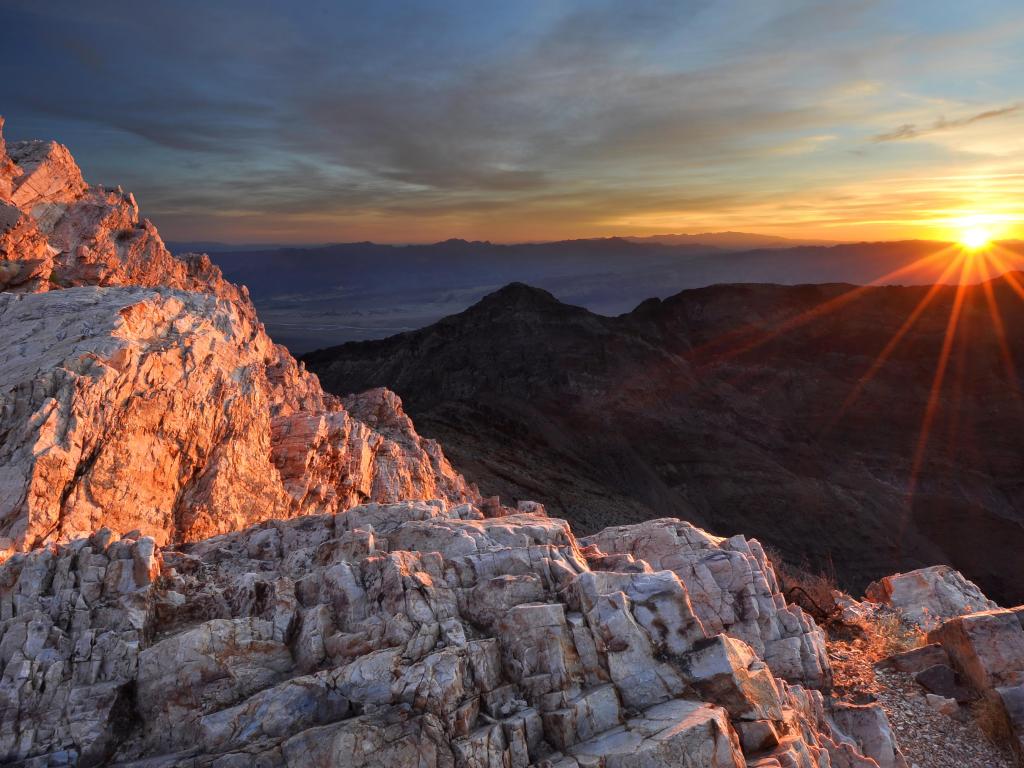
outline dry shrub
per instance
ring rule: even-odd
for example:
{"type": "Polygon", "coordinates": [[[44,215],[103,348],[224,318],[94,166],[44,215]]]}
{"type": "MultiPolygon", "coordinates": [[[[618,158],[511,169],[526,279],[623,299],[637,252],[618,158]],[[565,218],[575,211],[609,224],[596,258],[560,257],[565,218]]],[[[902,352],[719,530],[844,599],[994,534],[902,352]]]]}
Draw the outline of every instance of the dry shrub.
{"type": "Polygon", "coordinates": [[[879,660],[904,651],[919,647],[926,642],[926,634],[917,629],[911,628],[904,624],[898,612],[894,611],[877,612],[872,620],[865,625],[865,630],[868,643],[868,651],[874,659],[879,660]]]}
{"type": "Polygon", "coordinates": [[[981,730],[994,745],[1004,747],[1011,742],[1013,735],[1010,723],[1001,700],[994,693],[983,697],[971,706],[972,713],[981,730]]]}
{"type": "Polygon", "coordinates": [[[780,588],[788,601],[795,603],[813,616],[819,623],[828,619],[835,611],[837,607],[833,593],[838,589],[834,565],[829,557],[825,571],[815,571],[806,561],[800,566],[795,566],[785,561],[777,549],[766,547],[766,552],[777,576],[780,588]]]}

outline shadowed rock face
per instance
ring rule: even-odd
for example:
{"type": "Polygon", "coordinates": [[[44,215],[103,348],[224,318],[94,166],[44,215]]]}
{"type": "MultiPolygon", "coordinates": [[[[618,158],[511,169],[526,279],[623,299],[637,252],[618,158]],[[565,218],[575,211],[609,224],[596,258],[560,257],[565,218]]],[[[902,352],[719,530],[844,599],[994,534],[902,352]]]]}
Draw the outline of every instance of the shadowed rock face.
{"type": "MultiPolygon", "coordinates": [[[[466,311],[421,330],[374,342],[352,343],[306,355],[304,361],[334,393],[386,385],[400,394],[420,429],[443,442],[456,465],[487,494],[541,499],[584,531],[665,514],[683,516],[721,533],[752,532],[793,560],[835,569],[847,586],[857,589],[887,573],[943,562],[953,564],[1004,605],[1024,600],[1015,564],[1024,543],[1024,502],[1019,437],[1024,427],[1019,377],[1007,370],[983,285],[968,288],[914,495],[908,496],[913,460],[956,289],[942,287],[841,419],[836,412],[928,291],[927,287],[881,287],[859,291],[852,300],[835,301],[853,286],[733,285],[686,291],[667,300],[646,302],[627,315],[609,319],[559,302],[543,291],[512,284],[466,311]],[[830,302],[833,309],[800,324],[791,320],[830,302]]],[[[1012,359],[1024,360],[1024,304],[1006,281],[991,284],[1012,359]]]]}

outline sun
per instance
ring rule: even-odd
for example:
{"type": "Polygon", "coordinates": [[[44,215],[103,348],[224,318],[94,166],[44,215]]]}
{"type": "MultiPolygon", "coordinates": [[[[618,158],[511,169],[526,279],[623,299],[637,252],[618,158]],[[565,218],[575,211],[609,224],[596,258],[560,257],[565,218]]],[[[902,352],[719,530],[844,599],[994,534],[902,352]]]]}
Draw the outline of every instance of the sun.
{"type": "Polygon", "coordinates": [[[959,238],[960,244],[969,250],[978,250],[983,248],[991,242],[992,237],[989,231],[983,228],[977,227],[972,227],[961,232],[959,238]]]}

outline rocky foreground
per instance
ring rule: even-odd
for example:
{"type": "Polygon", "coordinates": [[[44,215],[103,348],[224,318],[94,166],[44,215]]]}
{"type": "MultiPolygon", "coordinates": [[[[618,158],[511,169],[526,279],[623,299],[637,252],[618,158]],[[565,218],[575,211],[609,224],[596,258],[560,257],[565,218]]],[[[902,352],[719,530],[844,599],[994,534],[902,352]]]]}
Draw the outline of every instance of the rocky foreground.
{"type": "MultiPolygon", "coordinates": [[[[0,531],[0,763],[23,766],[378,766],[382,768],[902,768],[908,765],[882,706],[837,695],[825,632],[785,595],[759,543],[742,537],[718,538],[675,518],[606,529],[584,539],[530,501],[511,509],[480,495],[452,469],[437,444],[419,437],[394,394],[381,389],[339,400],[323,393],[317,381],[265,335],[244,290],[226,283],[203,256],[174,260],[128,194],[85,184],[68,151],[55,143],[0,144],[0,531]]],[[[996,704],[1006,725],[1021,725],[1024,642],[1020,613],[974,604],[973,586],[931,573],[880,585],[874,598],[914,620],[928,617],[944,671],[930,673],[996,704]]],[[[864,606],[848,600],[843,609],[856,619],[864,606]]]]}

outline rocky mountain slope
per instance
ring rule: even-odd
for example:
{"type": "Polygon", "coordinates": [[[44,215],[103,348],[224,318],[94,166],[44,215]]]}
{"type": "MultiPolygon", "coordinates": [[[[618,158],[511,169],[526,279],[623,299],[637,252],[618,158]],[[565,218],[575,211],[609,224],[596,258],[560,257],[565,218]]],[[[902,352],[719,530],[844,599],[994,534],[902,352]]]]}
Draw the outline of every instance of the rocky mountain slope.
{"type": "MultiPolygon", "coordinates": [[[[662,515],[681,516],[718,532],[753,534],[797,562],[833,570],[851,590],[890,572],[946,561],[963,571],[1005,605],[1024,600],[1017,562],[1024,540],[1024,491],[1019,436],[1024,428],[1020,379],[1007,369],[983,284],[966,290],[959,326],[914,493],[908,494],[914,459],[956,290],[942,287],[869,380],[861,381],[931,288],[883,287],[858,291],[839,284],[814,286],[732,285],[685,291],[665,301],[651,300],[627,315],[611,318],[560,303],[544,291],[511,284],[466,311],[421,330],[378,341],[346,344],[302,357],[330,391],[348,391],[383,385],[398,391],[421,431],[442,441],[457,467],[489,494],[541,500],[583,532],[662,515]],[[839,416],[845,402],[858,388],[861,395],[839,416]]],[[[991,286],[1013,360],[1024,360],[1024,301],[1001,279],[991,286]]]]}
{"type": "Polygon", "coordinates": [[[122,534],[137,529],[161,543],[195,540],[273,517],[335,511],[359,502],[438,497],[457,502],[475,499],[474,492],[450,466],[436,443],[418,437],[395,395],[378,390],[344,402],[323,392],[314,378],[267,337],[244,290],[224,281],[205,256],[174,259],[128,193],[85,184],[67,149],[52,142],[27,142],[0,149],[0,319],[4,332],[0,336],[0,556],[86,535],[104,526],[122,534]]]}
{"type": "MultiPolygon", "coordinates": [[[[419,437],[394,393],[379,389],[337,399],[264,334],[245,292],[225,282],[204,257],[172,258],[128,195],[85,185],[66,148],[34,142],[0,149],[0,319],[0,518],[5,536],[0,580],[0,763],[27,768],[110,765],[140,768],[318,768],[908,768],[884,709],[876,703],[856,705],[836,696],[825,632],[799,607],[789,603],[760,544],[740,536],[720,539],[676,518],[602,530],[583,540],[533,501],[510,508],[480,496],[448,463],[437,444],[419,437]]],[[[950,643],[949,657],[980,669],[993,658],[984,647],[950,643]]],[[[1017,657],[1003,653],[1000,678],[969,677],[982,691],[1012,683],[1017,657]]],[[[934,614],[970,612],[965,599],[939,601],[918,590],[934,614]]],[[[895,582],[878,593],[892,604],[909,594],[895,582]]],[[[999,637],[1012,642],[1012,631],[1003,611],[999,637]]],[[[984,624],[974,614],[959,621],[967,628],[984,624]]]]}

